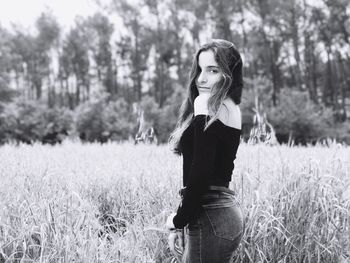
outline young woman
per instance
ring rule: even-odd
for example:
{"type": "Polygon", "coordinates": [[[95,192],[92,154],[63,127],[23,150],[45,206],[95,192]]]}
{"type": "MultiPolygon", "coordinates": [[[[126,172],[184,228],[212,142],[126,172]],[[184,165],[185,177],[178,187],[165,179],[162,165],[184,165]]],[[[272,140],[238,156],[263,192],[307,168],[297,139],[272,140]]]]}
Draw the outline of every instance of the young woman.
{"type": "Polygon", "coordinates": [[[166,226],[171,232],[169,236],[169,245],[172,250],[177,240],[181,238],[182,228],[186,235],[185,249],[181,261],[188,263],[206,262],[211,263],[224,263],[230,261],[241,240],[243,233],[243,226],[242,211],[233,191],[228,188],[230,182],[241,134],[241,115],[239,107],[242,91],[243,82],[242,77],[242,59],[234,44],[225,40],[216,39],[200,47],[196,53],[193,62],[188,90],[188,96],[181,107],[178,122],[175,129],[171,135],[169,141],[174,147],[174,152],[183,156],[183,184],[184,188],[179,191],[182,199],[176,213],[172,213],[167,219],[166,226]]]}

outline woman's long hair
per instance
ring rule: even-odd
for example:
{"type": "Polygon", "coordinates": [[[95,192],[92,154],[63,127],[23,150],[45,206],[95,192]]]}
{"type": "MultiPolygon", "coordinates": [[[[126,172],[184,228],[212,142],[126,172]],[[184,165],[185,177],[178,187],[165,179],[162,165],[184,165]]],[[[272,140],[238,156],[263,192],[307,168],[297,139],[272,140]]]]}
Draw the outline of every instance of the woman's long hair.
{"type": "Polygon", "coordinates": [[[194,116],[194,100],[199,94],[196,84],[196,80],[200,72],[200,69],[198,65],[198,58],[201,52],[209,50],[213,51],[215,60],[222,72],[222,79],[212,88],[208,103],[209,115],[211,116],[210,120],[205,123],[204,132],[218,117],[218,113],[224,99],[230,97],[236,104],[240,104],[243,85],[242,68],[242,59],[234,44],[228,41],[219,39],[213,39],[212,41],[200,47],[196,53],[192,64],[186,98],[181,105],[179,112],[179,117],[175,129],[170,135],[168,142],[171,146],[172,150],[175,154],[182,155],[182,150],[179,142],[183,133],[189,126],[194,116]]]}

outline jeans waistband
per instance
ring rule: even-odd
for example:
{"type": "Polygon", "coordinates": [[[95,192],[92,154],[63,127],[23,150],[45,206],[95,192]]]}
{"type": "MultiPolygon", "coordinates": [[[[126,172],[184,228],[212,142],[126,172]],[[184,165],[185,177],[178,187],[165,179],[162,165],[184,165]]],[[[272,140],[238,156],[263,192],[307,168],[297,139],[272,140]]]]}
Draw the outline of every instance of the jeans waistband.
{"type": "Polygon", "coordinates": [[[216,191],[220,191],[225,192],[230,194],[235,195],[235,192],[227,187],[221,186],[215,186],[211,185],[213,186],[208,186],[208,190],[216,191]]]}
{"type": "MultiPolygon", "coordinates": [[[[230,194],[235,195],[235,192],[227,187],[224,186],[210,185],[206,188],[210,191],[214,191],[225,192],[230,194]]],[[[179,195],[182,196],[183,196],[184,190],[185,192],[186,187],[179,189],[179,195]]]]}

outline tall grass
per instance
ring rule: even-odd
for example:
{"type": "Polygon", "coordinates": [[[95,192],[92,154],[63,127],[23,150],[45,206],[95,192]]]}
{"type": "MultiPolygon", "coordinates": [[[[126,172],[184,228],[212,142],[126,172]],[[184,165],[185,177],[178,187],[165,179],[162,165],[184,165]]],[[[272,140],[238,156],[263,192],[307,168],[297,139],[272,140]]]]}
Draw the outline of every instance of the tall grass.
{"type": "MultiPolygon", "coordinates": [[[[4,145],[0,149],[0,262],[171,262],[172,256],[167,245],[167,233],[163,227],[169,213],[176,210],[179,203],[178,190],[181,186],[182,158],[173,155],[166,146],[144,145],[135,145],[131,143],[83,144],[66,141],[61,146],[23,145],[19,147],[4,145]]],[[[245,215],[245,235],[233,262],[350,262],[350,152],[348,147],[333,144],[329,147],[300,147],[249,145],[242,143],[238,151],[231,188],[235,190],[240,201],[245,215]]]]}

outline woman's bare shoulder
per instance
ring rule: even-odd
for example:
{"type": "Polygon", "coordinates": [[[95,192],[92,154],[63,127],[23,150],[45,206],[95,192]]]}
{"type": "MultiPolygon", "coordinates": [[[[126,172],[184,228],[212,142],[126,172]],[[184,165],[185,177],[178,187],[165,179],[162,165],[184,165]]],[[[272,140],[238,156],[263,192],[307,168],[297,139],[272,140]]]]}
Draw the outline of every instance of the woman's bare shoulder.
{"type": "Polygon", "coordinates": [[[241,129],[241,113],[239,105],[236,104],[232,99],[228,98],[227,98],[223,101],[223,105],[220,107],[218,117],[221,122],[230,127],[236,128],[237,129],[241,129]]]}

